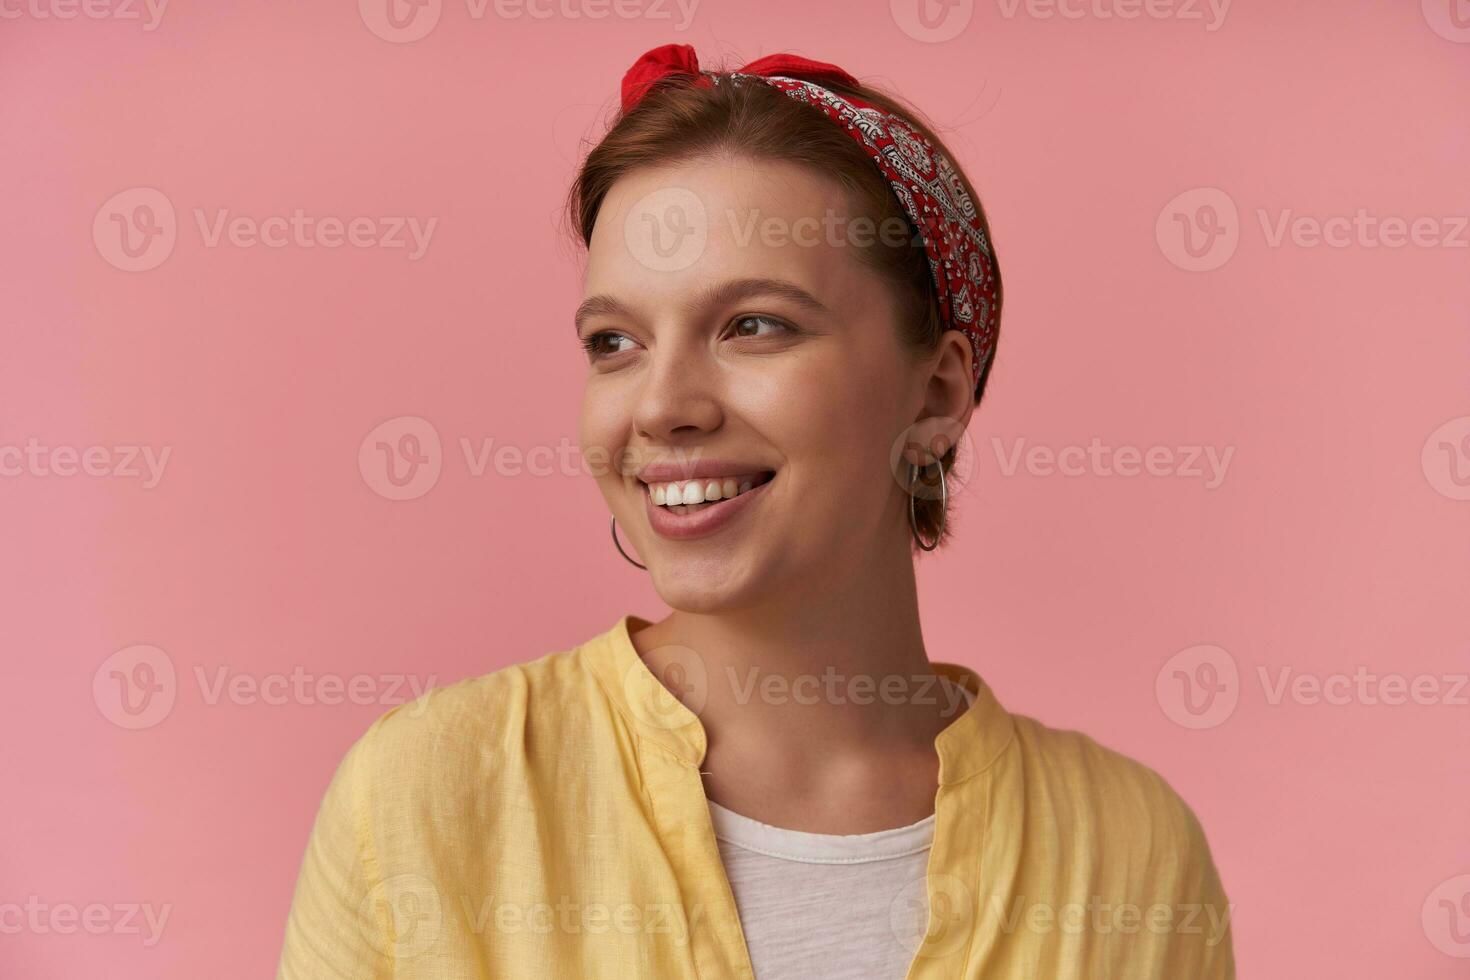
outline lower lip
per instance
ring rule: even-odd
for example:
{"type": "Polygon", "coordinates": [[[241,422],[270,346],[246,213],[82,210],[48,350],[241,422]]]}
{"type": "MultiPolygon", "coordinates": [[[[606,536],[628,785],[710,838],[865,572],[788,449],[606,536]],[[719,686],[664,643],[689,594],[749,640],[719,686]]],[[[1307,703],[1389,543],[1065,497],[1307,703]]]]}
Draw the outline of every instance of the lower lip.
{"type": "Polygon", "coordinates": [[[720,530],[748,509],[774,480],[773,476],[766,482],[732,498],[719,501],[693,512],[677,515],[664,506],[653,503],[651,496],[645,488],[644,493],[649,523],[654,531],[662,537],[675,540],[687,540],[706,536],[720,530]]]}

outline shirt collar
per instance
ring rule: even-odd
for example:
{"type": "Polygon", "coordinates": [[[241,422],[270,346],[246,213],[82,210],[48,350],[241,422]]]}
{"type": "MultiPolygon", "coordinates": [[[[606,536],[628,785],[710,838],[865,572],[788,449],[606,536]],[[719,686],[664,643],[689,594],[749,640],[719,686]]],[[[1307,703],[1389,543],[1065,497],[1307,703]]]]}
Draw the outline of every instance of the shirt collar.
{"type": "MultiPolygon", "coordinates": [[[[707,736],[698,716],[677,698],[644,664],[630,635],[652,622],[628,613],[609,630],[585,643],[580,654],[617,710],[640,735],[694,768],[702,764],[707,748],[707,736]]],[[[965,688],[973,697],[968,709],[938,735],[934,743],[940,759],[939,785],[952,785],[983,771],[996,761],[1012,740],[1014,730],[1013,718],[1000,704],[987,684],[970,667],[934,661],[931,665],[936,672],[965,688]]],[[[676,681],[687,684],[696,701],[701,685],[707,683],[702,664],[691,658],[689,664],[681,664],[676,681]]]]}

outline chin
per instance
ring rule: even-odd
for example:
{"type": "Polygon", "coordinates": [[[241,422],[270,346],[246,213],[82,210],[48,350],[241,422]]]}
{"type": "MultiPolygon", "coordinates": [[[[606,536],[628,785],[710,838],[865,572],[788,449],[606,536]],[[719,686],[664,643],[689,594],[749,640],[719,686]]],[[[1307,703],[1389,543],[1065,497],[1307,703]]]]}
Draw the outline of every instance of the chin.
{"type": "Polygon", "coordinates": [[[727,558],[707,562],[668,560],[650,566],[653,586],[660,597],[671,609],[691,614],[712,615],[749,606],[758,602],[762,594],[772,589],[770,582],[757,575],[733,572],[727,558]]]}

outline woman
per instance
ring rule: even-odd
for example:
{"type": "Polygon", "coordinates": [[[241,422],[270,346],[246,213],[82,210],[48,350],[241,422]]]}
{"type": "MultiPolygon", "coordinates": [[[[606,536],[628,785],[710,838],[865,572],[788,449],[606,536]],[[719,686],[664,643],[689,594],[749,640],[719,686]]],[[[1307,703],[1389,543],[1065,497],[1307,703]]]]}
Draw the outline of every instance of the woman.
{"type": "Polygon", "coordinates": [[[953,449],[983,391],[997,337],[1001,290],[983,211],[937,137],[908,111],[835,67],[781,54],[728,74],[700,72],[692,48],[670,45],[646,53],[624,77],[622,114],[580,170],[570,204],[588,251],[585,296],[575,320],[589,363],[581,441],[612,514],[613,544],[650,577],[673,612],[655,623],[630,614],[579,647],[450,686],[381,716],[348,752],[327,791],[301,870],[281,957],[281,977],[592,978],[1232,978],[1229,908],[1195,815],[1156,773],[1081,736],[1009,714],[972,670],[928,660],[919,623],[913,558],[946,538],[953,449]]]}

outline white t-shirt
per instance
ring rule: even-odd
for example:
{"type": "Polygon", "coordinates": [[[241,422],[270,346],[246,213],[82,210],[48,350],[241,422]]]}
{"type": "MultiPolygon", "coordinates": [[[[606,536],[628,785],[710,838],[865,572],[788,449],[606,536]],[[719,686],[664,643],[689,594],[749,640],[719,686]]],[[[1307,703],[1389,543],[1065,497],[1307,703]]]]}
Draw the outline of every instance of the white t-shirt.
{"type": "Polygon", "coordinates": [[[926,871],[936,817],[932,815],[912,825],[859,835],[814,834],[772,827],[710,802],[712,821],[757,980],[903,980],[927,927],[926,871]]]}

